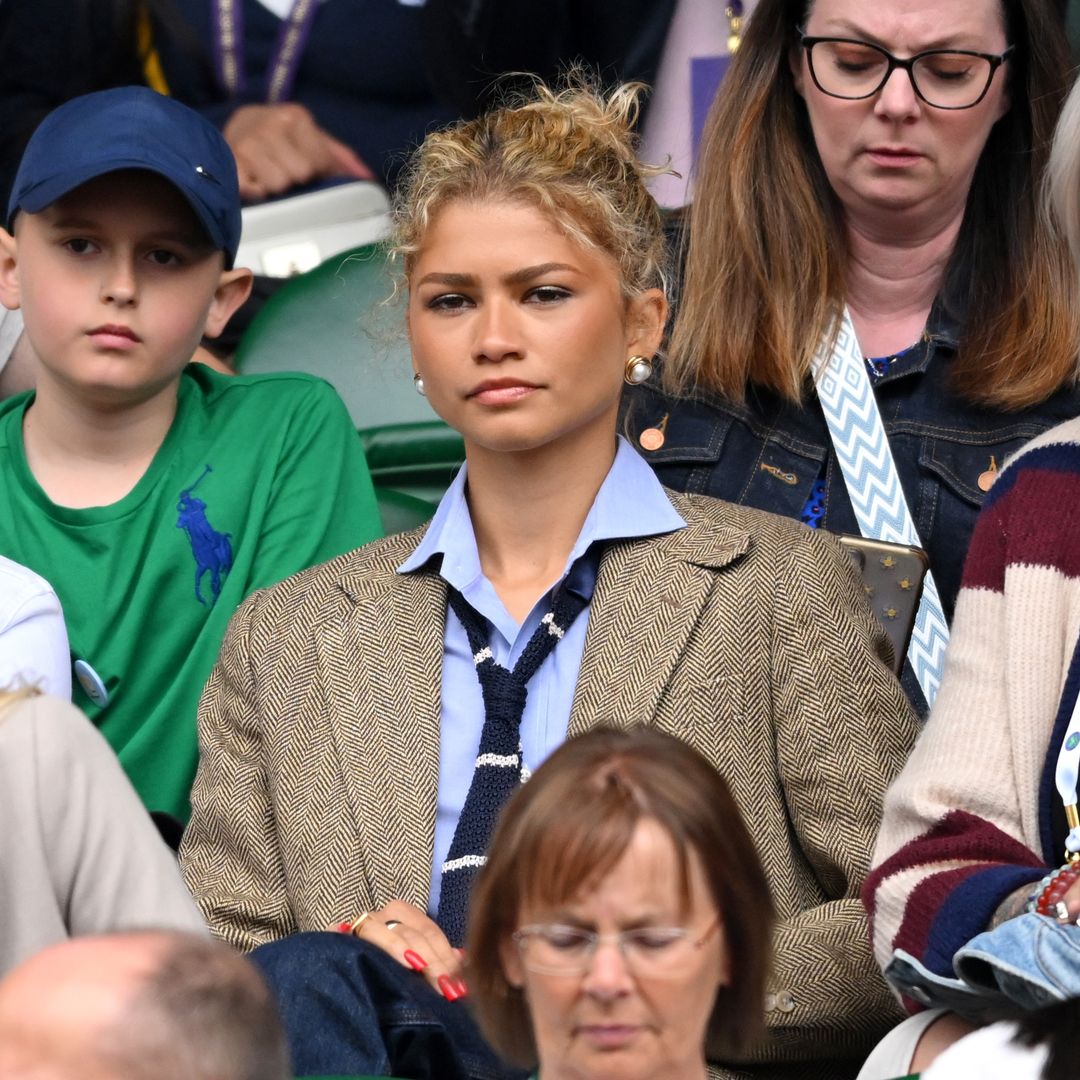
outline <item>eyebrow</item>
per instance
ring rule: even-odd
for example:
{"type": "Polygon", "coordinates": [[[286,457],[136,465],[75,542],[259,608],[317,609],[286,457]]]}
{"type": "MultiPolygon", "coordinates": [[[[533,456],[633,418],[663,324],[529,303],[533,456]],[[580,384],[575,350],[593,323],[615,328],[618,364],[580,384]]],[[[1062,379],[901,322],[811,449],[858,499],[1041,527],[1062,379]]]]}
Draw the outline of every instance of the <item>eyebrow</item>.
{"type": "MultiPolygon", "coordinates": [[[[556,271],[581,272],[578,268],[572,265],[558,262],[549,262],[513,271],[502,279],[504,283],[512,285],[521,284],[556,271]]],[[[477,285],[477,279],[474,275],[458,273],[433,273],[426,274],[417,284],[417,286],[432,283],[455,287],[470,287],[477,285]]]]}
{"type": "MultiPolygon", "coordinates": [[[[893,47],[856,24],[843,19],[839,19],[831,24],[834,32],[876,45],[891,52],[893,47]]],[[[969,42],[964,42],[964,35],[954,34],[924,43],[912,51],[912,56],[924,52],[942,50],[973,50],[974,46],[969,42]]],[[[812,36],[828,36],[826,35],[808,35],[812,36]]]]}

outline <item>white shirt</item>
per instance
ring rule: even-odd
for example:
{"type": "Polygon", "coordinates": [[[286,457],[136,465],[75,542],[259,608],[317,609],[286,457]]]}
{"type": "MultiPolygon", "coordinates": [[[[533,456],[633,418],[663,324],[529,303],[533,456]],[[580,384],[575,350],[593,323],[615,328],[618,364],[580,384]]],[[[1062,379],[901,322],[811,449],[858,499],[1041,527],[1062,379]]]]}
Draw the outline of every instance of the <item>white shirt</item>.
{"type": "Polygon", "coordinates": [[[999,1022],[980,1029],[958,1041],[941,1054],[928,1069],[921,1074],[922,1080],[969,1080],[976,1077],[980,1080],[1040,1080],[1049,1053],[1045,1046],[1028,1047],[1013,1041],[1018,1028],[1011,1022],[999,1022]]]}
{"type": "Polygon", "coordinates": [[[49,584],[30,570],[0,555],[0,689],[12,689],[30,684],[55,696],[71,699],[71,662],[67,633],[59,600],[49,584]]]}

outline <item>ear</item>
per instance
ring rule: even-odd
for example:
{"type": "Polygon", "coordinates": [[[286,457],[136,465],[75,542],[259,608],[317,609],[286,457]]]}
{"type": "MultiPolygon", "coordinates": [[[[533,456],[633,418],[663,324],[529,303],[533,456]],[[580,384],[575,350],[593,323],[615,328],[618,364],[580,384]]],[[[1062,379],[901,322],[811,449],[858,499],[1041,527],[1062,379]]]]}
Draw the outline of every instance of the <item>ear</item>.
{"type": "Polygon", "coordinates": [[[806,51],[799,45],[793,45],[788,52],[788,62],[797,94],[805,99],[805,71],[803,58],[806,51]]]}
{"type": "Polygon", "coordinates": [[[629,352],[634,355],[641,355],[651,358],[657,353],[662,342],[669,308],[666,298],[660,289],[653,288],[640,293],[629,301],[626,319],[629,352]]]}
{"type": "Polygon", "coordinates": [[[19,308],[21,303],[21,294],[17,269],[17,242],[14,236],[4,229],[0,229],[0,302],[5,307],[12,310],[19,308]]]}
{"type": "Polygon", "coordinates": [[[717,931],[717,938],[720,952],[719,969],[717,983],[719,987],[726,987],[732,984],[731,965],[731,954],[724,923],[721,921],[717,931]]]}
{"type": "Polygon", "coordinates": [[[508,984],[517,989],[521,989],[524,985],[525,978],[520,953],[511,939],[507,938],[500,943],[499,952],[503,974],[508,984]]]}
{"type": "Polygon", "coordinates": [[[253,272],[245,267],[222,271],[208,312],[204,330],[205,335],[209,337],[217,337],[223,330],[231,317],[250,295],[253,284],[253,272]]]}

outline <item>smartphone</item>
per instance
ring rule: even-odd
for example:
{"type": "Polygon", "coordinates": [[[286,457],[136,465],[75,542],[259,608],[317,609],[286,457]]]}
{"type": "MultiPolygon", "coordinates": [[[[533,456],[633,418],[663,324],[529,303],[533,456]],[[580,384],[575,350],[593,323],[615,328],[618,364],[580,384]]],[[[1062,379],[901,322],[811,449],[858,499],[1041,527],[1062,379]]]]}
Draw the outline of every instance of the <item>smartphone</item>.
{"type": "Polygon", "coordinates": [[[903,666],[929,562],[927,554],[922,548],[847,534],[840,534],[838,538],[850,555],[860,571],[867,600],[892,642],[894,649],[894,671],[899,674],[903,666]]]}

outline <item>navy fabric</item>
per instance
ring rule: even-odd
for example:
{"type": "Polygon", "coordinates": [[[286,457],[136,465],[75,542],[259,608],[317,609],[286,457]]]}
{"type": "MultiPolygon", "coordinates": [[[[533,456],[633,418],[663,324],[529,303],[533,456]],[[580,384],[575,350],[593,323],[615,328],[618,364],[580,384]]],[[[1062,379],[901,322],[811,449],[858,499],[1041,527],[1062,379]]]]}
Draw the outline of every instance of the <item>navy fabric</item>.
{"type": "Polygon", "coordinates": [[[504,1065],[482,1038],[464,1003],[446,1001],[421,976],[378,948],[344,933],[301,933],[258,948],[249,955],[266,978],[279,1006],[296,1076],[391,1075],[412,1080],[522,1080],[528,1073],[504,1065]]]}
{"type": "MultiPolygon", "coordinates": [[[[520,724],[525,710],[528,682],[586,605],[588,601],[572,589],[558,588],[553,595],[551,613],[538,626],[512,671],[495,662],[487,647],[490,631],[486,622],[455,588],[448,591],[449,602],[468,634],[483,695],[485,714],[475,771],[448,854],[446,862],[483,858],[500,809],[522,781],[520,724]],[[516,765],[483,762],[484,756],[516,761],[516,765]]],[[[453,946],[462,946],[465,938],[469,893],[478,866],[474,863],[444,869],[437,920],[453,946]]]]}
{"type": "MultiPolygon", "coordinates": [[[[873,386],[912,517],[929,557],[947,619],[951,621],[972,530],[985,496],[978,478],[992,468],[1000,469],[1007,458],[1040,432],[1080,413],[1080,389],[1069,386],[1032,408],[1011,414],[978,406],[961,399],[952,388],[950,366],[958,348],[959,320],[940,302],[928,321],[928,346],[897,359],[873,386]]],[[[800,408],[770,392],[752,387],[742,404],[703,394],[679,401],[663,395],[655,381],[624,390],[624,433],[648,460],[665,486],[684,492],[704,494],[799,519],[820,476],[825,476],[826,490],[821,527],[835,533],[857,534],[859,529],[831,443],[824,415],[812,393],[800,408]],[[640,432],[663,424],[664,444],[653,452],[640,449],[640,432]]],[[[925,705],[909,664],[905,664],[903,686],[916,707],[925,712],[925,705]]]]}

